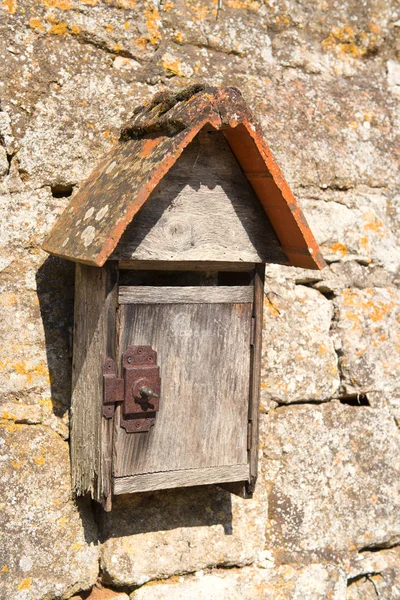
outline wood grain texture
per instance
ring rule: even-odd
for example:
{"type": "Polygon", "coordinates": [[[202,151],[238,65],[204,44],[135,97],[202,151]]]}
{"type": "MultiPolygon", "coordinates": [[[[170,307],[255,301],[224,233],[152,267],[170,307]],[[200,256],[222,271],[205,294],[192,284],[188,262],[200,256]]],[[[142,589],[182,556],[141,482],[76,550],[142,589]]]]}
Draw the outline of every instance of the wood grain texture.
{"type": "Polygon", "coordinates": [[[250,271],[254,269],[256,263],[244,262],[205,261],[163,261],[151,260],[147,261],[137,260],[122,260],[118,262],[120,270],[150,270],[187,271],[250,271]]]}
{"type": "Polygon", "coordinates": [[[193,304],[230,303],[252,303],[253,299],[254,291],[252,286],[198,286],[176,287],[154,286],[120,286],[119,291],[118,300],[120,304],[168,304],[172,303],[193,304]]]}
{"type": "Polygon", "coordinates": [[[78,496],[89,493],[96,500],[106,502],[110,498],[111,488],[112,424],[103,422],[102,413],[103,386],[102,365],[107,354],[112,357],[115,352],[115,318],[117,302],[117,269],[115,263],[109,262],[103,269],[80,264],[76,264],[74,338],[71,419],[71,453],[73,486],[78,496]]]}
{"type": "Polygon", "coordinates": [[[158,362],[161,372],[161,387],[160,408],[155,425],[148,433],[128,434],[118,425],[118,416],[115,420],[113,471],[114,477],[173,470],[204,468],[247,463],[247,430],[250,372],[250,327],[252,304],[216,304],[156,305],[121,305],[121,325],[120,352],[124,352],[129,345],[151,345],[158,354],[158,362]]]}
{"type": "Polygon", "coordinates": [[[123,494],[135,492],[142,492],[163,489],[211,484],[215,483],[239,481],[248,479],[249,475],[249,464],[226,466],[205,468],[146,474],[127,477],[114,478],[113,490],[114,494],[123,494]]]}
{"type": "Polygon", "coordinates": [[[178,160],[153,191],[148,201],[140,210],[121,238],[112,255],[114,259],[126,260],[195,261],[268,262],[287,263],[287,259],[280,245],[264,211],[221,132],[204,128],[184,151],[178,160]]]}

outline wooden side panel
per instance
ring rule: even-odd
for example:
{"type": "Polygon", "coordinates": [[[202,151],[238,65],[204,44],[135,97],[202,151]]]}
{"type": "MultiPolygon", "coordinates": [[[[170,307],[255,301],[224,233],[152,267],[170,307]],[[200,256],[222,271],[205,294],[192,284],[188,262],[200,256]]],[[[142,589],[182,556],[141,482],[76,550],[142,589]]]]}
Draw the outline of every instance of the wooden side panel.
{"type": "Polygon", "coordinates": [[[242,464],[248,464],[247,449],[247,430],[250,372],[250,336],[252,304],[178,304],[156,305],[121,305],[121,334],[120,351],[124,352],[129,345],[151,345],[158,354],[158,362],[161,372],[161,388],[160,407],[155,426],[147,433],[129,434],[119,427],[117,417],[115,421],[113,471],[114,477],[169,471],[193,469],[242,464]]]}
{"type": "Polygon", "coordinates": [[[71,420],[71,451],[73,486],[78,495],[90,494],[93,498],[106,504],[110,502],[111,490],[112,423],[102,417],[103,382],[102,365],[107,356],[115,357],[115,324],[118,288],[117,283],[117,268],[115,263],[109,262],[103,269],[80,264],[76,265],[74,339],[71,420]]]}
{"type": "Polygon", "coordinates": [[[260,396],[261,370],[262,334],[263,322],[264,283],[265,271],[265,265],[257,265],[254,280],[254,332],[251,356],[250,404],[249,405],[249,421],[250,425],[249,436],[249,446],[250,480],[247,491],[251,495],[254,490],[258,473],[259,428],[260,396]]]}
{"type": "Polygon", "coordinates": [[[236,482],[232,478],[231,483],[223,484],[220,486],[234,494],[244,498],[251,498],[255,488],[258,472],[259,425],[260,399],[261,362],[263,315],[265,265],[257,265],[254,280],[254,296],[253,317],[254,321],[251,351],[250,394],[248,421],[249,419],[248,438],[249,477],[244,481],[240,482],[236,482]]]}
{"type": "Polygon", "coordinates": [[[193,261],[270,262],[287,264],[287,259],[261,205],[221,132],[203,128],[152,193],[148,201],[140,210],[121,238],[112,256],[115,259],[126,260],[193,261]]]}

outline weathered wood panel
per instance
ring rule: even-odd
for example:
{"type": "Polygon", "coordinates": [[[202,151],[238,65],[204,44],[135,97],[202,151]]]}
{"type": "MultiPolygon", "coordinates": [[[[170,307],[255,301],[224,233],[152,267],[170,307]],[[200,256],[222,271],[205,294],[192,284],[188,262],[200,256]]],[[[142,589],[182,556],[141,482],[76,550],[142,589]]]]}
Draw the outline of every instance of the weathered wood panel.
{"type": "Polygon", "coordinates": [[[156,305],[121,305],[121,327],[120,352],[124,352],[129,345],[150,345],[157,351],[162,380],[161,387],[160,408],[155,425],[148,433],[128,434],[119,425],[115,418],[113,471],[114,477],[165,471],[235,465],[247,463],[247,430],[250,372],[250,336],[252,304],[216,304],[156,305]]]}
{"type": "Polygon", "coordinates": [[[198,286],[176,287],[154,286],[120,286],[119,291],[118,300],[120,304],[160,304],[181,303],[185,304],[224,303],[253,303],[254,290],[252,286],[198,286]]]}
{"type": "Polygon", "coordinates": [[[133,259],[137,260],[186,261],[274,262],[287,264],[287,259],[259,201],[237,162],[222,133],[204,128],[184,151],[182,155],[152,193],[148,201],[140,210],[121,238],[112,256],[121,260],[133,259]]]}
{"type": "Polygon", "coordinates": [[[71,453],[73,486],[78,496],[90,493],[93,499],[104,502],[109,509],[111,487],[112,424],[102,418],[103,380],[102,375],[102,365],[107,355],[115,358],[115,323],[118,287],[117,282],[117,268],[115,263],[109,262],[103,269],[80,264],[76,266],[74,338],[71,418],[71,453]]]}
{"type": "Polygon", "coordinates": [[[239,481],[248,479],[249,475],[249,464],[186,470],[167,472],[146,474],[127,477],[114,478],[113,494],[120,494],[149,491],[163,489],[211,484],[215,483],[239,481]]]}

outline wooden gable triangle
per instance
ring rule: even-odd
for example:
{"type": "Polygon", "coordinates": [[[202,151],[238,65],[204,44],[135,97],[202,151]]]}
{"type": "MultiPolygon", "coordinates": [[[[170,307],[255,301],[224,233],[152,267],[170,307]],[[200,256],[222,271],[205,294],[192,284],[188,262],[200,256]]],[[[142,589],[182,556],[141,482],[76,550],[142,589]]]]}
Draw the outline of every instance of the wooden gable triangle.
{"type": "Polygon", "coordinates": [[[219,236],[218,261],[243,261],[247,255],[250,262],[282,262],[299,267],[322,268],[324,263],[317,244],[297,203],[264,140],[239,91],[233,88],[192,87],[176,94],[158,94],[147,104],[136,111],[130,123],[124,128],[120,141],[99,164],[71,201],[45,241],[43,248],[50,253],[79,262],[100,266],[110,257],[115,258],[125,253],[138,260],[151,255],[151,247],[162,234],[162,227],[166,228],[160,250],[167,260],[179,260],[180,252],[185,254],[185,260],[204,249],[202,261],[213,258],[211,239],[219,236]],[[197,164],[190,143],[196,138],[193,147],[201,148],[197,164]],[[262,215],[254,200],[254,193],[267,218],[262,215]],[[194,191],[192,205],[187,198],[190,188],[194,191]],[[214,147],[204,141],[208,134],[214,141],[214,147]],[[183,210],[188,211],[186,225],[182,222],[183,210]],[[173,220],[167,224],[168,218],[180,221],[174,229],[173,220]],[[182,161],[170,172],[183,152],[182,161]],[[252,227],[259,214],[259,227],[252,227]],[[218,130],[222,133],[228,145],[224,144],[218,130]],[[204,211],[198,207],[203,197],[204,211]],[[141,209],[149,199],[149,208],[141,209]],[[186,175],[182,167],[189,164],[186,175]],[[227,246],[223,253],[224,235],[227,246]],[[208,153],[210,161],[204,165],[208,153]],[[205,239],[208,228],[210,239],[205,239]],[[234,167],[231,152],[236,159],[234,167]],[[208,226],[202,229],[201,222],[208,226]]]}

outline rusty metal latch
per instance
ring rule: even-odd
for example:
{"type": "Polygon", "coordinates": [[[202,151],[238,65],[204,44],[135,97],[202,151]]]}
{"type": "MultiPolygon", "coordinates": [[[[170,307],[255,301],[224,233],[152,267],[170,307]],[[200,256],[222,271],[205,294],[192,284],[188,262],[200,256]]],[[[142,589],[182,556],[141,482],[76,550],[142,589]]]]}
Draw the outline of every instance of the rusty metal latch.
{"type": "Polygon", "coordinates": [[[110,418],[114,415],[116,403],[122,401],[120,424],[128,433],[148,431],[154,424],[159,405],[161,386],[160,372],[157,363],[157,353],[149,346],[134,346],[128,347],[122,358],[123,376],[122,380],[116,377],[116,370],[114,362],[111,358],[107,358],[103,366],[104,391],[103,406],[103,414],[104,418],[110,418]]]}

